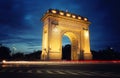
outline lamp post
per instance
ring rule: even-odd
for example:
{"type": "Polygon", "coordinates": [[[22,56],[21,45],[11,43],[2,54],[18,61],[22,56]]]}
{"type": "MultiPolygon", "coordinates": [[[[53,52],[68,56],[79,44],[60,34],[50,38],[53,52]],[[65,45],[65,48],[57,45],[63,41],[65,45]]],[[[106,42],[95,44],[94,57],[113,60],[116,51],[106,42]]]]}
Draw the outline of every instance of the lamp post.
{"type": "Polygon", "coordinates": [[[13,53],[12,53],[13,55],[16,49],[16,47],[12,47],[13,49],[13,53]]]}

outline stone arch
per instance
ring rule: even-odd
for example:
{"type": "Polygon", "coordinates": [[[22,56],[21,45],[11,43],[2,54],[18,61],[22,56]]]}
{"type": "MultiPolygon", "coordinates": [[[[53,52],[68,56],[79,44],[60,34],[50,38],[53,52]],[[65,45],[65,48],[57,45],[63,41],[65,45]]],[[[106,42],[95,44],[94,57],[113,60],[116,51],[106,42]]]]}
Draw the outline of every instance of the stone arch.
{"type": "Polygon", "coordinates": [[[78,15],[77,15],[67,12],[51,9],[50,8],[44,16],[43,15],[42,21],[44,22],[43,26],[42,49],[42,54],[41,59],[44,60],[61,60],[62,58],[62,39],[63,35],[66,35],[70,40],[72,45],[71,50],[71,60],[80,60],[81,56],[83,58],[81,59],[88,60],[92,59],[92,56],[90,50],[89,33],[89,25],[90,23],[87,18],[82,17],[78,15]]]}

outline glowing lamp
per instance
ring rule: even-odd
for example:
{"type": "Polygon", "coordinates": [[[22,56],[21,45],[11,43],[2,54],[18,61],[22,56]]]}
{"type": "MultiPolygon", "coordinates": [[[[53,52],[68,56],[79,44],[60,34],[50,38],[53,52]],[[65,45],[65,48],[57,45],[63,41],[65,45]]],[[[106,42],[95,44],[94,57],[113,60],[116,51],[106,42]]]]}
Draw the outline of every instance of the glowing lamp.
{"type": "Polygon", "coordinates": [[[86,21],[89,19],[85,18],[83,19],[86,21]]]}
{"type": "Polygon", "coordinates": [[[57,13],[57,11],[56,10],[52,10],[52,13],[57,13]]]}
{"type": "Polygon", "coordinates": [[[78,17],[78,19],[83,19],[80,17],[78,17]]]}
{"type": "Polygon", "coordinates": [[[5,60],[1,61],[4,63],[7,61],[5,60]]]}
{"type": "Polygon", "coordinates": [[[71,16],[74,18],[77,16],[73,15],[71,16]]]}
{"type": "Polygon", "coordinates": [[[64,13],[62,12],[60,12],[60,15],[64,15],[64,13]]]}
{"type": "Polygon", "coordinates": [[[72,15],[68,13],[65,15],[69,17],[72,15]]]}
{"type": "Polygon", "coordinates": [[[85,33],[85,37],[88,38],[89,36],[88,30],[86,30],[85,33]]]}
{"type": "Polygon", "coordinates": [[[54,32],[58,32],[58,30],[56,26],[53,30],[54,32]]]}

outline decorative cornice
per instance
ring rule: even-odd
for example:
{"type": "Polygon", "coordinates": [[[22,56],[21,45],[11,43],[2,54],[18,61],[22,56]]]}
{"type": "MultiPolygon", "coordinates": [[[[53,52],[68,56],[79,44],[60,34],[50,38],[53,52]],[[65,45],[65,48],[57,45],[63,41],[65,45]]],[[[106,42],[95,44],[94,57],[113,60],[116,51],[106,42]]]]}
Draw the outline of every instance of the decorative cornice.
{"type": "Polygon", "coordinates": [[[73,13],[67,12],[61,10],[53,9],[49,9],[46,13],[59,14],[59,15],[68,17],[80,20],[88,21],[89,20],[85,17],[83,17],[79,15],[73,13]]]}

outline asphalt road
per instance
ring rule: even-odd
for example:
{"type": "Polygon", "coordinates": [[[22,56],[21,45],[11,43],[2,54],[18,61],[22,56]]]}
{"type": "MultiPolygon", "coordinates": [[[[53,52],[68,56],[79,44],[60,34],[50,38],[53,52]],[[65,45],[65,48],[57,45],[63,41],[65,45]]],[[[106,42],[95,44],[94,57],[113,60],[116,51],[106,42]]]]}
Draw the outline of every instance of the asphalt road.
{"type": "Polygon", "coordinates": [[[0,68],[0,78],[120,78],[120,63],[101,63],[103,64],[97,63],[99,64],[95,63],[96,64],[92,63],[93,64],[88,63],[90,64],[62,64],[58,65],[60,64],[53,65],[55,64],[51,65],[47,64],[37,65],[1,65],[0,68]]]}

